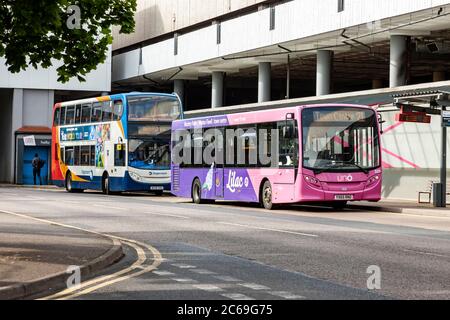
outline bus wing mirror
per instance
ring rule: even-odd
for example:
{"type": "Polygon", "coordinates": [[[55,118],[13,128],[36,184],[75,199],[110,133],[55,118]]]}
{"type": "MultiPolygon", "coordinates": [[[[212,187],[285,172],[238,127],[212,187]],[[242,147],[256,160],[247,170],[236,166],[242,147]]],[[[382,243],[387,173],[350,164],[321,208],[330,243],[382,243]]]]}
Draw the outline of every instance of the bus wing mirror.
{"type": "Polygon", "coordinates": [[[290,139],[294,138],[294,130],[293,126],[289,125],[284,125],[282,129],[283,138],[286,139],[290,139]]]}

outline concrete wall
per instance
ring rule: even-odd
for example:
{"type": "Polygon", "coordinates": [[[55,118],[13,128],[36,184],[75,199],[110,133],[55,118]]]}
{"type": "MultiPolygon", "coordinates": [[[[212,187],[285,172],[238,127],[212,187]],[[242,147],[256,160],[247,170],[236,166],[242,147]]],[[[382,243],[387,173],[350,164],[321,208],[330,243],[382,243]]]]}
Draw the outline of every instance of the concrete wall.
{"type": "Polygon", "coordinates": [[[51,128],[52,122],[52,110],[54,103],[54,91],[50,90],[24,90],[23,95],[23,113],[22,126],[43,126],[51,128]]]}
{"type": "Polygon", "coordinates": [[[11,132],[11,126],[12,98],[13,90],[0,90],[0,115],[1,113],[0,122],[0,182],[6,182],[10,180],[10,173],[12,169],[11,162],[12,143],[13,139],[11,132]]]}
{"type": "Polygon", "coordinates": [[[174,31],[232,12],[239,10],[246,7],[267,1],[265,0],[168,0],[138,0],[138,8],[135,16],[136,24],[136,32],[130,35],[120,35],[118,28],[114,28],[114,39],[113,49],[115,50],[124,47],[174,31]]]}
{"type": "MultiPolygon", "coordinates": [[[[296,40],[305,39],[310,37],[372,22],[423,10],[450,3],[448,0],[418,0],[400,1],[382,0],[378,1],[368,0],[347,0],[345,12],[337,13],[337,0],[295,0],[276,6],[276,26],[275,30],[270,30],[270,10],[266,9],[222,22],[221,27],[222,32],[221,43],[217,45],[216,32],[216,26],[210,26],[180,35],[178,39],[178,54],[174,56],[174,40],[170,39],[146,46],[142,48],[142,63],[140,67],[140,50],[138,49],[113,56],[113,81],[118,81],[145,74],[149,74],[219,58],[228,55],[246,52],[296,40]]],[[[121,46],[120,37],[115,40],[114,49],[121,46]]],[[[131,43],[137,43],[140,38],[136,37],[131,43]]],[[[142,30],[138,25],[137,30],[142,30]]]]}

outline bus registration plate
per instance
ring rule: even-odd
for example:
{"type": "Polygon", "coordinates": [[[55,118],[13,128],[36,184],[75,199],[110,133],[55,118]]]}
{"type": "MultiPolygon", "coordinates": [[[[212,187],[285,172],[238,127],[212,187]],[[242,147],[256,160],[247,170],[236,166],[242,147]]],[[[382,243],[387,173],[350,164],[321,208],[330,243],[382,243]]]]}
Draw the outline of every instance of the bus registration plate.
{"type": "Polygon", "coordinates": [[[164,187],[162,186],[151,186],[150,189],[150,191],[163,191],[164,189],[164,187]]]}
{"type": "Polygon", "coordinates": [[[335,200],[341,200],[339,201],[346,200],[353,200],[354,198],[354,196],[352,195],[335,195],[335,200]]]}

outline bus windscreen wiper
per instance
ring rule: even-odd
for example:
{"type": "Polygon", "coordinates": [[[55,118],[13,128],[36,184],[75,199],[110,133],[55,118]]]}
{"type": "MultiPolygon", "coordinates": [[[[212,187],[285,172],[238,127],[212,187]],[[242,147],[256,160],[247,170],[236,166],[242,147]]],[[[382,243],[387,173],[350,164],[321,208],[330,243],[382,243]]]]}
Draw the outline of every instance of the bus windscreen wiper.
{"type": "Polygon", "coordinates": [[[370,171],[368,169],[364,168],[358,164],[354,163],[347,162],[343,162],[345,163],[356,167],[366,174],[369,174],[370,171]]]}

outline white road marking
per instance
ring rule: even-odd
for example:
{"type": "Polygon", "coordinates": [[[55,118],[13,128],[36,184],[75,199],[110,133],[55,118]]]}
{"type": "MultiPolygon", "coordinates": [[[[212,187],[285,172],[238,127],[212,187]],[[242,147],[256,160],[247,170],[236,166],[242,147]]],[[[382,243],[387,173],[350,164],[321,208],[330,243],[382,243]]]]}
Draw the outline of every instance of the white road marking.
{"type": "Polygon", "coordinates": [[[190,219],[190,217],[179,215],[168,214],[162,213],[149,212],[145,212],[145,214],[160,216],[167,217],[183,219],[188,220],[186,219],[190,219]]]}
{"type": "Polygon", "coordinates": [[[130,209],[120,207],[110,206],[103,205],[97,204],[92,205],[95,207],[96,207],[108,209],[124,211],[128,211],[130,209]]]}
{"type": "Polygon", "coordinates": [[[406,252],[419,254],[424,255],[433,256],[443,258],[450,258],[450,256],[446,255],[444,255],[428,252],[414,250],[406,249],[402,249],[402,251],[406,252]]]}
{"type": "Polygon", "coordinates": [[[242,280],[229,276],[214,276],[216,279],[227,282],[241,282],[242,280]]]}
{"type": "Polygon", "coordinates": [[[219,292],[224,291],[224,290],[216,286],[207,284],[201,284],[192,286],[200,290],[211,292],[219,292]]]}
{"type": "Polygon", "coordinates": [[[318,235],[303,233],[298,232],[290,231],[285,230],[268,228],[252,226],[248,225],[237,224],[233,223],[221,222],[217,222],[220,224],[231,226],[235,226],[245,228],[260,230],[270,231],[283,233],[297,235],[309,237],[318,237],[318,235]]]}
{"type": "Polygon", "coordinates": [[[194,279],[184,278],[173,278],[171,279],[177,282],[184,283],[195,283],[198,281],[192,280],[194,279]]]}
{"type": "Polygon", "coordinates": [[[182,269],[194,269],[198,267],[190,265],[184,264],[171,264],[172,266],[182,269]]]}
{"type": "Polygon", "coordinates": [[[239,285],[250,289],[258,291],[263,290],[270,290],[270,288],[266,286],[254,283],[240,283],[239,285]]]}
{"type": "Polygon", "coordinates": [[[170,272],[166,271],[154,271],[153,273],[160,276],[175,276],[175,273],[170,272]]]}
{"type": "Polygon", "coordinates": [[[300,300],[305,299],[305,297],[298,295],[296,295],[292,293],[284,291],[276,291],[272,292],[269,292],[269,294],[283,298],[289,300],[300,300]]]}
{"type": "Polygon", "coordinates": [[[189,270],[192,272],[203,275],[214,275],[218,273],[216,273],[208,270],[202,269],[191,269],[193,270],[189,270]]]}
{"type": "Polygon", "coordinates": [[[236,293],[231,293],[227,294],[220,294],[224,297],[233,300],[255,300],[255,299],[242,294],[236,293]]]}

